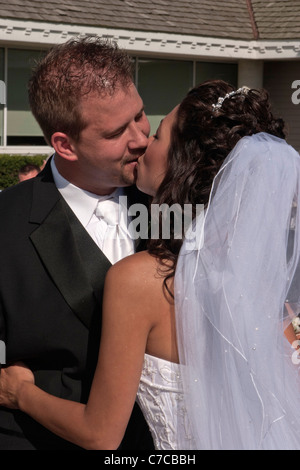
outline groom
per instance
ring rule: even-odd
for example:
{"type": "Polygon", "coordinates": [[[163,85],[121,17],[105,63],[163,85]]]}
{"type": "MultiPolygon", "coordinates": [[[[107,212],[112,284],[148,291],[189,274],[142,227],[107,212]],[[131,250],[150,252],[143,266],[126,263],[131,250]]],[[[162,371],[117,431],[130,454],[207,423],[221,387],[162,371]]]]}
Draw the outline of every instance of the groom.
{"type": "MultiPolygon", "coordinates": [[[[106,273],[112,263],[138,249],[130,238],[126,239],[126,227],[114,226],[116,237],[113,245],[108,243],[106,234],[113,224],[105,218],[105,204],[117,205],[119,195],[126,195],[130,205],[142,196],[134,186],[136,160],[144,152],[148,142],[149,124],[144,112],[143,103],[132,81],[130,58],[115,46],[96,38],[74,39],[53,48],[36,68],[29,84],[29,98],[32,112],[42,129],[47,143],[54,148],[55,154],[37,177],[0,193],[0,219],[1,223],[0,244],[0,339],[6,350],[6,362],[24,361],[34,372],[37,385],[50,393],[67,399],[86,402],[98,355],[101,320],[102,292],[106,273]]],[[[21,412],[0,408],[0,450],[41,449],[79,449],[47,431],[21,412]]],[[[140,410],[136,408],[121,448],[126,449],[152,449],[153,445],[140,410]]]]}

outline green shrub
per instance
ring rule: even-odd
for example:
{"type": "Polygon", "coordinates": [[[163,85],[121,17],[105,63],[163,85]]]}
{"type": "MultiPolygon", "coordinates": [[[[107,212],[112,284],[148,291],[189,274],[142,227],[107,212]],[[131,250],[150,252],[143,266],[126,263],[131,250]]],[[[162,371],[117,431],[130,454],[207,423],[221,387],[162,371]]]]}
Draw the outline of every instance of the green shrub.
{"type": "Polygon", "coordinates": [[[36,164],[41,166],[43,162],[49,155],[40,155],[28,156],[18,155],[0,154],[0,190],[1,190],[18,183],[18,172],[21,167],[29,163],[36,164]]]}

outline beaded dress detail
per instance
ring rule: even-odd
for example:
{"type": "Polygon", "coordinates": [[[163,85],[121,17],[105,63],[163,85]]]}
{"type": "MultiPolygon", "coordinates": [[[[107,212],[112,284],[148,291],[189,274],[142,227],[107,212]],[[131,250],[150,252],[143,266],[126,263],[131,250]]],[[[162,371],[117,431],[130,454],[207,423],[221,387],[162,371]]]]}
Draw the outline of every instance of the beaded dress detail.
{"type": "Polygon", "coordinates": [[[189,450],[195,448],[189,429],[186,410],[183,398],[181,374],[181,366],[177,364],[146,354],[145,353],[144,364],[137,395],[137,401],[144,415],[150,429],[154,443],[155,448],[159,450],[189,450]]]}

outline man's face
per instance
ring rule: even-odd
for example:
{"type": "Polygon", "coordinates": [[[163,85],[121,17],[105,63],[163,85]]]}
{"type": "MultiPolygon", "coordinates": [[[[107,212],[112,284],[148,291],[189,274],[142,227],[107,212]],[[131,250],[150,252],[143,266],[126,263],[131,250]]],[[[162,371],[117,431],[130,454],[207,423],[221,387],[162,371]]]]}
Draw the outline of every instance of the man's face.
{"type": "Polygon", "coordinates": [[[113,96],[100,97],[95,95],[89,96],[82,100],[81,107],[82,116],[87,125],[81,133],[78,141],[72,143],[76,157],[76,172],[73,171],[73,183],[91,192],[98,194],[108,194],[116,188],[131,185],[135,183],[137,159],[144,153],[147,146],[150,126],[144,111],[142,100],[133,84],[129,88],[117,90],[113,96]]]}

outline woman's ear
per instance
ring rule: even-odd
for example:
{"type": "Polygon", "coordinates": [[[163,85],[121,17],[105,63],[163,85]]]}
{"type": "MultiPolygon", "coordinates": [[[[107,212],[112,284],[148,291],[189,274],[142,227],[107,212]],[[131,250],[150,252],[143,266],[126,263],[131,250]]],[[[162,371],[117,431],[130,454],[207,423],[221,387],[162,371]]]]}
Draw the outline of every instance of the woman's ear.
{"type": "Polygon", "coordinates": [[[61,156],[63,158],[70,161],[76,161],[78,158],[71,140],[67,134],[60,132],[56,132],[52,135],[51,140],[51,144],[57,154],[61,156]]]}

